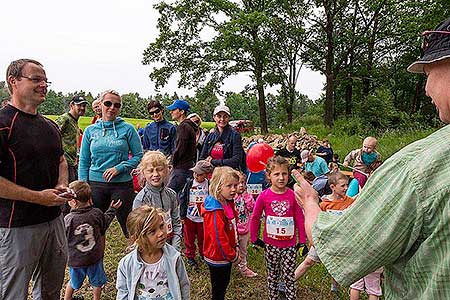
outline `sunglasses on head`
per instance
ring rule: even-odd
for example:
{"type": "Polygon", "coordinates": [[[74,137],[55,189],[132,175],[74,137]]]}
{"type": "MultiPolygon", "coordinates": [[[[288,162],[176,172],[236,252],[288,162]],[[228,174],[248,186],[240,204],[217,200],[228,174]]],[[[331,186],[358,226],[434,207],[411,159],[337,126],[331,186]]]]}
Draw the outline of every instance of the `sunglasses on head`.
{"type": "Polygon", "coordinates": [[[113,107],[119,109],[120,109],[122,105],[120,104],[122,103],[116,102],[118,103],[114,103],[110,101],[104,101],[103,104],[107,107],[115,106],[113,107]]]}
{"type": "Polygon", "coordinates": [[[159,109],[157,109],[153,111],[149,111],[149,113],[151,116],[154,115],[159,114],[161,111],[161,109],[157,108],[159,109]]]}
{"type": "Polygon", "coordinates": [[[437,30],[429,31],[425,31],[421,34],[423,38],[422,49],[423,53],[424,52],[428,49],[430,42],[434,39],[436,39],[436,35],[450,35],[450,27],[449,29],[448,27],[449,31],[443,31],[437,30]]]}

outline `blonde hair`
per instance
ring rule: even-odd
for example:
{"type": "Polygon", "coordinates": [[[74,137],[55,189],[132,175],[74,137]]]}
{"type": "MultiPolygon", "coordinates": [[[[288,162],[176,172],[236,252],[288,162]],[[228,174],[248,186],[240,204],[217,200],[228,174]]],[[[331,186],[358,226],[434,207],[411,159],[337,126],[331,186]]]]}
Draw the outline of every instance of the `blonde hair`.
{"type": "Polygon", "coordinates": [[[216,167],[213,172],[211,179],[209,183],[209,192],[211,196],[218,200],[219,200],[220,194],[221,196],[222,187],[227,181],[234,180],[239,181],[239,176],[236,170],[232,169],[231,167],[225,166],[223,167],[216,167]]]}
{"type": "Polygon", "coordinates": [[[144,154],[142,159],[141,162],[138,167],[140,171],[142,171],[148,167],[150,166],[154,167],[163,166],[164,168],[168,168],[169,167],[169,163],[167,159],[162,152],[158,151],[149,151],[144,154]]]}
{"type": "Polygon", "coordinates": [[[275,165],[284,166],[286,167],[289,172],[289,163],[287,159],[281,156],[275,156],[270,158],[269,158],[266,164],[266,173],[269,175],[275,167],[275,165]]]}
{"type": "Polygon", "coordinates": [[[148,240],[146,237],[147,233],[156,228],[160,223],[162,219],[163,221],[164,212],[162,209],[147,205],[144,205],[131,211],[127,218],[126,226],[131,240],[139,252],[148,252],[151,246],[148,244],[148,240]]]}
{"type": "Polygon", "coordinates": [[[78,180],[74,181],[69,184],[69,188],[73,190],[76,195],[74,199],[83,203],[87,202],[91,199],[92,195],[91,189],[89,185],[86,181],[78,180]]]}
{"type": "Polygon", "coordinates": [[[107,94],[111,94],[119,97],[120,101],[122,101],[122,99],[120,95],[117,91],[110,89],[108,90],[106,90],[101,93],[98,99],[101,102],[103,102],[104,98],[107,94]]]}
{"type": "Polygon", "coordinates": [[[328,175],[328,182],[331,186],[331,184],[335,185],[339,183],[337,182],[340,180],[346,180],[348,183],[348,177],[344,174],[339,171],[337,172],[335,172],[328,175]]]}

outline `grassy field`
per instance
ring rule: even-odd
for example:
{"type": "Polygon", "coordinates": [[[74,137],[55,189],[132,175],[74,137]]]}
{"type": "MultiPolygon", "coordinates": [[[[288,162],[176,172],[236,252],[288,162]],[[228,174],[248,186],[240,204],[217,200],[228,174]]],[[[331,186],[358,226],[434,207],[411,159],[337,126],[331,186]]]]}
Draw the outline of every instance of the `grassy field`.
{"type": "MultiPolygon", "coordinates": [[[[259,274],[256,278],[243,278],[234,267],[226,299],[266,299],[268,295],[266,285],[266,274],[263,253],[261,249],[249,246],[248,265],[259,274]]],[[[104,289],[102,299],[115,299],[115,281],[118,262],[125,254],[126,242],[115,220],[107,234],[107,242],[104,263],[109,280],[104,289]]],[[[330,289],[331,279],[322,264],[316,264],[307,274],[297,282],[298,299],[332,299],[330,289]]],[[[379,141],[378,149],[384,160],[406,145],[430,134],[436,130],[423,130],[425,131],[397,132],[390,132],[378,137],[379,141]]],[[[339,154],[341,161],[349,151],[360,147],[364,137],[358,136],[347,136],[331,132],[320,127],[307,128],[308,133],[317,135],[321,139],[325,138],[329,139],[335,152],[339,154]]],[[[197,300],[210,298],[209,274],[206,265],[202,264],[198,271],[187,268],[191,282],[191,299],[197,300]]],[[[91,299],[91,290],[86,282],[83,287],[77,294],[82,294],[87,299],[91,299]]],[[[338,299],[349,299],[349,291],[347,287],[341,287],[338,299]]],[[[145,125],[150,120],[126,119],[129,123],[145,125]]],[[[82,118],[80,123],[83,128],[90,123],[90,118],[82,118]]],[[[367,295],[363,295],[361,299],[367,299],[367,295]]],[[[298,258],[299,264],[303,258],[298,258]]]]}
{"type": "MultiPolygon", "coordinates": [[[[152,122],[152,120],[146,119],[125,118],[124,118],[125,121],[132,124],[136,127],[138,123],[143,129],[148,123],[152,122]]],[[[91,123],[92,117],[83,117],[85,116],[81,117],[80,116],[79,123],[80,128],[84,130],[87,126],[91,125],[91,123]]],[[[203,122],[201,127],[209,130],[215,126],[215,122],[203,122]]],[[[49,119],[55,120],[58,116],[54,115],[46,115],[49,119]]]]}

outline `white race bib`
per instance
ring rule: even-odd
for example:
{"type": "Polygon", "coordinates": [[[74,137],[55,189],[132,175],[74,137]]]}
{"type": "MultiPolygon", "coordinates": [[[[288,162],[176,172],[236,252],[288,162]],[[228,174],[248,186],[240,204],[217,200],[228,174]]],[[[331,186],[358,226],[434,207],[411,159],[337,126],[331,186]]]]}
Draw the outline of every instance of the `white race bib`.
{"type": "Polygon", "coordinates": [[[277,240],[291,240],[294,236],[294,229],[295,229],[293,217],[283,217],[271,216],[267,216],[266,221],[266,230],[268,237],[277,240]]]}
{"type": "Polygon", "coordinates": [[[172,233],[173,231],[172,222],[170,212],[170,210],[164,214],[164,221],[166,225],[167,231],[167,233],[168,235],[172,233]]]}
{"type": "Polygon", "coordinates": [[[262,191],[262,184],[247,184],[247,192],[252,195],[259,195],[262,191]]]}

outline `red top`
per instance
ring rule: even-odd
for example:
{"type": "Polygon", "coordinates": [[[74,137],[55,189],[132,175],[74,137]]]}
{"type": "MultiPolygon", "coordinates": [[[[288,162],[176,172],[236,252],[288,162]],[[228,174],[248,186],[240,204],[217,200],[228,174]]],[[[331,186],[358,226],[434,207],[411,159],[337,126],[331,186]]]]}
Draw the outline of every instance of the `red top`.
{"type": "Polygon", "coordinates": [[[222,159],[224,158],[223,143],[217,142],[213,147],[211,151],[211,155],[212,159],[222,159]]]}

